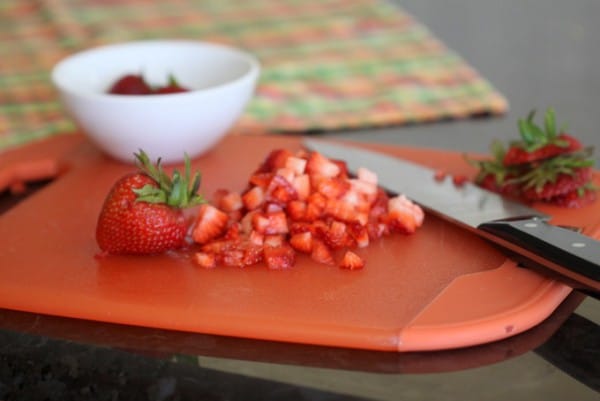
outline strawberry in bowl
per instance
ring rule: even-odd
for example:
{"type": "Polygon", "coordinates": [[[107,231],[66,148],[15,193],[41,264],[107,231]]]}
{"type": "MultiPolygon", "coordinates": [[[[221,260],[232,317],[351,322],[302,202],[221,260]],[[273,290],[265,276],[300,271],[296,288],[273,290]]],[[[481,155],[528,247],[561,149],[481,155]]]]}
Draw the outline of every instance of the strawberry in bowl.
{"type": "Polygon", "coordinates": [[[184,152],[193,158],[208,152],[226,135],[242,114],[253,95],[260,72],[260,64],[254,56],[241,50],[213,43],[184,40],[147,40],[102,46],[77,53],[63,59],[53,68],[51,78],[65,108],[83,134],[104,153],[120,161],[131,163],[131,154],[142,148],[153,160],[160,157],[164,163],[181,163],[184,152]],[[176,78],[176,83],[169,79],[170,75],[176,78]]]}

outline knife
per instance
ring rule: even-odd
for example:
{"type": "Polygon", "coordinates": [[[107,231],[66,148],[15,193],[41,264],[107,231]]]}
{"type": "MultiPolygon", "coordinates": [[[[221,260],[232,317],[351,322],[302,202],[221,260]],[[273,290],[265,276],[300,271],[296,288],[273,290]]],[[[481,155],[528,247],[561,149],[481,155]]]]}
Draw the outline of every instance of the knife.
{"type": "Polygon", "coordinates": [[[303,144],[307,149],[316,151],[330,158],[345,160],[350,173],[355,173],[360,166],[377,173],[380,186],[390,192],[405,195],[430,212],[472,231],[499,246],[518,262],[526,267],[547,273],[574,288],[590,292],[596,297],[600,292],[600,241],[570,229],[549,224],[550,216],[482,188],[470,182],[457,186],[450,180],[436,180],[434,171],[426,167],[381,153],[347,145],[317,140],[306,139],[303,144]]]}

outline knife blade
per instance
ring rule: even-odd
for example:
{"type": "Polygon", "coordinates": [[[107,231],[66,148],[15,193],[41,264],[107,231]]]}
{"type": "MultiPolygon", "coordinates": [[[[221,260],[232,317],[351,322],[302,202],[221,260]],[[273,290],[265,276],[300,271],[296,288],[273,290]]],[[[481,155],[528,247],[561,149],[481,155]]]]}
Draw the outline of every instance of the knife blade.
{"type": "Polygon", "coordinates": [[[522,265],[538,270],[551,271],[554,278],[558,278],[574,288],[600,293],[600,241],[567,228],[556,226],[549,223],[550,217],[521,203],[510,200],[469,182],[457,186],[449,179],[436,181],[434,170],[412,162],[354,146],[311,139],[306,139],[303,143],[306,148],[320,153],[330,158],[345,160],[350,173],[355,173],[361,166],[378,174],[379,185],[389,192],[405,195],[428,211],[474,232],[499,246],[522,265]]]}

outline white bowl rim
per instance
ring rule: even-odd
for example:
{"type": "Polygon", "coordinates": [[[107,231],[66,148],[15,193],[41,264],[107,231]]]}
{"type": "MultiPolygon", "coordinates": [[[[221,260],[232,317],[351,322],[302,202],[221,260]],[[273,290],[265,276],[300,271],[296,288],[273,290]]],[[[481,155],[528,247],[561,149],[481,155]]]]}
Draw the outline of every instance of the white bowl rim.
{"type": "Polygon", "coordinates": [[[236,85],[237,83],[260,73],[260,63],[256,57],[249,52],[230,46],[213,42],[184,39],[150,39],[148,40],[142,40],[101,45],[76,52],[63,58],[55,64],[51,71],[51,79],[55,87],[64,92],[77,97],[93,100],[116,102],[130,102],[134,101],[157,102],[163,101],[165,97],[189,97],[200,94],[207,94],[211,92],[221,90],[226,87],[236,85]],[[142,45],[169,45],[172,44],[185,44],[218,49],[227,51],[238,56],[249,65],[248,71],[235,79],[206,88],[177,93],[163,94],[154,96],[144,95],[118,95],[101,92],[80,92],[65,84],[59,75],[61,69],[67,64],[80,57],[93,53],[113,49],[142,45]]]}

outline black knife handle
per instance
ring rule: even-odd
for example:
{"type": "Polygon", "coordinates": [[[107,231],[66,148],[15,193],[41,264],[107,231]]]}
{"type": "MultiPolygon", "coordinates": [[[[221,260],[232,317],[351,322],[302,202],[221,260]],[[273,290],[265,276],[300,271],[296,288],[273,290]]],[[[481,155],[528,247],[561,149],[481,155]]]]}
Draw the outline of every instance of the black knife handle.
{"type": "Polygon", "coordinates": [[[593,280],[595,289],[600,288],[600,242],[590,237],[569,229],[552,225],[541,219],[531,218],[492,221],[481,224],[478,229],[502,239],[515,246],[512,250],[518,253],[520,248],[539,256],[545,260],[593,280]]]}

